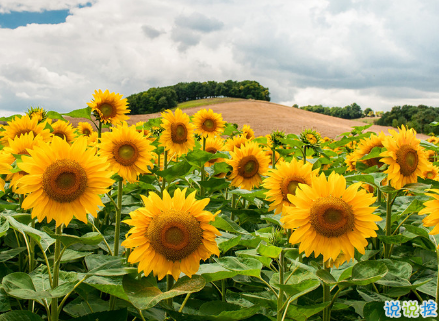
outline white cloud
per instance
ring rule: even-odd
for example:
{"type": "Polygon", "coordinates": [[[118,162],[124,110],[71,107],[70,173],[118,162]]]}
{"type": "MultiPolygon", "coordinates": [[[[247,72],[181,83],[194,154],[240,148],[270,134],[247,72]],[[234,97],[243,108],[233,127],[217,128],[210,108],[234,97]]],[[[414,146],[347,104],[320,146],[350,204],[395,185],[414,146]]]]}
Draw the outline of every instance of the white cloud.
{"type": "Polygon", "coordinates": [[[9,13],[13,11],[23,11],[40,12],[46,10],[59,10],[70,9],[79,6],[83,6],[88,4],[94,2],[93,0],[58,0],[54,1],[50,0],[3,0],[0,4],[0,13],[9,13]]]}

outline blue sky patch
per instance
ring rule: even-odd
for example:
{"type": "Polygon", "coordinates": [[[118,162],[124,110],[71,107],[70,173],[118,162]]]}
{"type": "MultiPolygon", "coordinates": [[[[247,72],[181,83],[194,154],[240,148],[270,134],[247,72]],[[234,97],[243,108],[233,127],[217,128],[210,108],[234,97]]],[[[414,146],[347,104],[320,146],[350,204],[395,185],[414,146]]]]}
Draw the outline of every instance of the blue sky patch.
{"type": "Polygon", "coordinates": [[[32,23],[43,24],[57,24],[65,22],[66,18],[69,14],[69,10],[51,10],[53,11],[31,12],[26,11],[20,12],[12,12],[4,14],[0,14],[0,27],[5,28],[14,29],[21,26],[25,26],[32,23]]]}

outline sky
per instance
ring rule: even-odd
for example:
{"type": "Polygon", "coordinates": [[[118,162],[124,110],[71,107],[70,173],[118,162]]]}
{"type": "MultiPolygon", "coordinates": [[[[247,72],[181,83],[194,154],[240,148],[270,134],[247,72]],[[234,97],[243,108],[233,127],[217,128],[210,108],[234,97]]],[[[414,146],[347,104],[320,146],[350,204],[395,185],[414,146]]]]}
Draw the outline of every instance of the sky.
{"type": "Polygon", "coordinates": [[[75,109],[84,108],[93,98],[94,91],[100,89],[121,94],[125,97],[151,88],[173,85],[179,82],[203,81],[254,80],[269,88],[272,102],[289,106],[300,105],[346,106],[355,102],[364,109],[369,107],[376,111],[388,111],[394,106],[407,104],[416,105],[439,106],[439,43],[437,39],[439,4],[438,0],[306,0],[113,0],[0,0],[0,117],[24,112],[32,106],[65,113],[75,109]]]}

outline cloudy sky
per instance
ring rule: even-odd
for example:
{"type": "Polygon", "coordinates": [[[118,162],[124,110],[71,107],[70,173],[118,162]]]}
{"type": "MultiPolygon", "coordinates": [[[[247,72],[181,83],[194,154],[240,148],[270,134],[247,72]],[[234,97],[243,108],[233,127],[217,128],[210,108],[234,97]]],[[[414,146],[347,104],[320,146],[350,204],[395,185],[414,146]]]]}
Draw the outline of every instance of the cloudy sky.
{"type": "Polygon", "coordinates": [[[26,111],[31,105],[62,112],[86,107],[96,89],[109,90],[126,96],[155,87],[193,81],[255,80],[270,89],[272,102],[288,105],[321,104],[325,106],[345,106],[354,102],[365,108],[383,111],[390,110],[392,106],[405,104],[439,106],[439,43],[437,39],[439,4],[438,0],[306,0],[123,0],[0,0],[0,116],[26,111]]]}

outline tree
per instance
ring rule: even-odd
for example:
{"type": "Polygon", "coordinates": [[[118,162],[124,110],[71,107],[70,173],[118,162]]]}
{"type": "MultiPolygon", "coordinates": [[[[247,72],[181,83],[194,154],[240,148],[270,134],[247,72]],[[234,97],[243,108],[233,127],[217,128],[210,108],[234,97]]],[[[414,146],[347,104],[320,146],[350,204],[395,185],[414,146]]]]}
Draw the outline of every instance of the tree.
{"type": "Polygon", "coordinates": [[[370,116],[368,115],[372,112],[373,114],[373,110],[370,108],[366,108],[364,111],[364,116],[370,116]]]}

